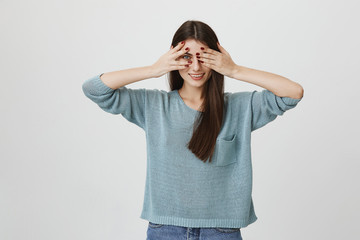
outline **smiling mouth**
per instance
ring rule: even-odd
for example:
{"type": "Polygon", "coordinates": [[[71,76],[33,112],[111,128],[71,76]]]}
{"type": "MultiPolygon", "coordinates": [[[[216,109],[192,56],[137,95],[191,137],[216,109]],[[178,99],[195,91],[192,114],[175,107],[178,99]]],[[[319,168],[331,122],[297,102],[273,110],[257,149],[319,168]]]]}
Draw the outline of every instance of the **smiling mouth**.
{"type": "Polygon", "coordinates": [[[196,78],[201,77],[206,73],[201,73],[203,74],[188,74],[191,76],[196,78]]]}
{"type": "Polygon", "coordinates": [[[202,80],[205,74],[206,73],[201,73],[203,74],[189,74],[192,79],[196,81],[198,81],[202,80]]]}

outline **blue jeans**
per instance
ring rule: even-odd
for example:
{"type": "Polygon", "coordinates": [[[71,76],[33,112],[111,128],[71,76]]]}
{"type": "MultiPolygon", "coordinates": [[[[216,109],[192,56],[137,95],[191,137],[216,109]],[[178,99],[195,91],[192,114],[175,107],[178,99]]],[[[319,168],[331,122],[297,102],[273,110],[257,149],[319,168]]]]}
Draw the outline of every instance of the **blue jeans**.
{"type": "Polygon", "coordinates": [[[177,226],[172,225],[156,224],[149,221],[146,240],[242,240],[240,228],[196,228],[177,226]]]}

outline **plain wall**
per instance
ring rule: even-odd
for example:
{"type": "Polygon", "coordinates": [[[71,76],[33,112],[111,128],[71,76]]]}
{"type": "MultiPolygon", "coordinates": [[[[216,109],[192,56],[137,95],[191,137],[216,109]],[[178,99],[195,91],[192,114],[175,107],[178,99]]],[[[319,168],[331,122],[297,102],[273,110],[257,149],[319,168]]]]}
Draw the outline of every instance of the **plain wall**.
{"type": "MultiPolygon", "coordinates": [[[[359,86],[359,1],[296,0],[252,1],[117,1],[113,0],[93,1],[16,1],[2,0],[0,4],[1,33],[0,144],[0,240],[121,239],[145,239],[148,222],[139,217],[142,209],[146,170],[146,143],[144,131],[120,116],[106,113],[84,95],[81,87],[84,81],[100,73],[150,65],[168,50],[175,31],[186,20],[202,20],[214,29],[222,46],[228,51],[236,64],[281,75],[301,84],[305,90],[303,99],[297,106],[252,134],[253,196],[258,221],[241,230],[244,240],[274,239],[281,240],[358,239],[360,232],[358,227],[360,203],[359,184],[359,86]]],[[[127,85],[131,88],[153,88],[169,90],[165,74],[162,78],[149,79],[127,85]]],[[[232,92],[258,90],[263,88],[238,80],[225,78],[225,91],[232,92]]]]}

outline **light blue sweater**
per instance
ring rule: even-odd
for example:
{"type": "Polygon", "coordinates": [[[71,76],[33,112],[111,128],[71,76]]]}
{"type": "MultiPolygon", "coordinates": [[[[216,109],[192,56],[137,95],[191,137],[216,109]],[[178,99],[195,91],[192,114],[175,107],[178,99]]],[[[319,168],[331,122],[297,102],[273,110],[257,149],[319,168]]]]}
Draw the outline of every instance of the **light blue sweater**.
{"type": "Polygon", "coordinates": [[[251,132],[274,120],[278,115],[282,115],[285,111],[295,107],[300,100],[286,97],[279,97],[268,90],[247,92],[225,92],[224,98],[226,111],[223,125],[217,139],[213,161],[204,163],[197,158],[186,146],[192,135],[193,124],[199,111],[193,109],[186,105],[176,90],[168,92],[163,90],[153,89],[132,89],[125,86],[115,90],[111,89],[101,81],[100,74],[85,81],[82,86],[84,94],[106,112],[114,114],[121,114],[124,118],[140,127],[145,131],[147,143],[147,169],[143,208],[140,218],[150,221],[154,223],[190,227],[210,227],[243,228],[257,220],[252,197],[251,132]]]}

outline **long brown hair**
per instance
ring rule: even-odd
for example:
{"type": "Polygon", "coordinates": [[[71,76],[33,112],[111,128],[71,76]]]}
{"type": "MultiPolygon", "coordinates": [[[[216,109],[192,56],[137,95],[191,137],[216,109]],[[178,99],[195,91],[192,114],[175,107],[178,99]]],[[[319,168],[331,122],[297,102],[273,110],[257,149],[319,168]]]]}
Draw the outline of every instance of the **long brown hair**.
{"type": "MultiPolygon", "coordinates": [[[[194,124],[193,133],[191,140],[187,144],[188,149],[192,151],[199,159],[205,163],[209,157],[209,161],[211,163],[217,137],[220,131],[222,125],[224,113],[224,75],[221,74],[211,69],[210,77],[204,85],[202,96],[204,96],[204,101],[202,107],[203,112],[199,112],[199,115],[194,124]]],[[[218,39],[214,31],[206,24],[200,21],[188,20],[181,25],[175,33],[172,42],[172,46],[176,46],[180,42],[189,39],[193,39],[202,43],[213,50],[220,51],[217,45],[218,39]]],[[[179,89],[183,86],[184,81],[177,69],[168,73],[169,83],[171,91],[179,89]]]]}

